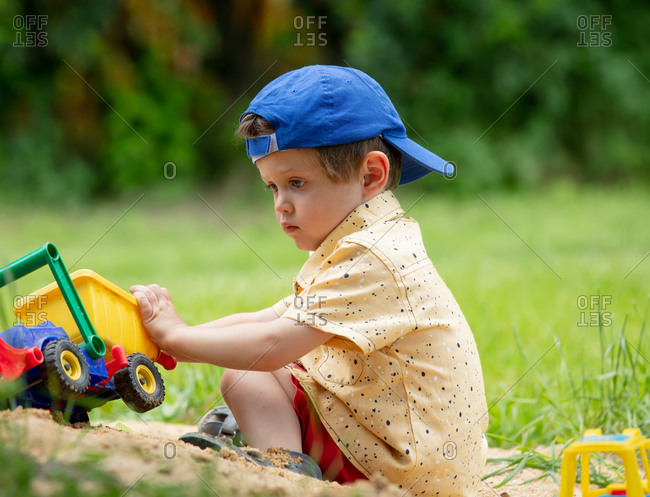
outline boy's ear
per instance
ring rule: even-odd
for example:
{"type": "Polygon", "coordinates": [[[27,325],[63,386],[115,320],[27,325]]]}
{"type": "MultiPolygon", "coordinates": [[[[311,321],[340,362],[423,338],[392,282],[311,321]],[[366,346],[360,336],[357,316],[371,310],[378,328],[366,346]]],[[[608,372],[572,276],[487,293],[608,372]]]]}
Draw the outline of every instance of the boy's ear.
{"type": "Polygon", "coordinates": [[[387,182],[390,169],[390,165],[388,157],[383,152],[377,151],[371,151],[366,154],[362,160],[361,170],[363,178],[363,195],[369,198],[383,191],[387,182]]]}

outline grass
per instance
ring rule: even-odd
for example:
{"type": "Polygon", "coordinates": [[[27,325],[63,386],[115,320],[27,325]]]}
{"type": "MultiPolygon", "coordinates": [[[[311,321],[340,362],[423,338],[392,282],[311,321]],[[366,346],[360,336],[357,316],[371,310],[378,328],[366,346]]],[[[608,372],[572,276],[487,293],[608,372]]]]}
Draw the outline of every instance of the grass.
{"type": "MultiPolygon", "coordinates": [[[[524,447],[571,438],[590,425],[614,429],[624,426],[646,426],[650,409],[646,399],[649,350],[644,332],[650,276],[650,234],[645,213],[650,212],[650,197],[644,188],[608,189],[580,189],[560,184],[543,191],[522,193],[488,192],[472,197],[448,197],[404,188],[396,192],[408,214],[419,221],[430,257],[459,302],[475,334],[483,366],[490,417],[491,445],[517,443],[524,447]]],[[[291,292],[292,279],[306,258],[276,226],[269,198],[260,200],[263,192],[238,196],[204,191],[200,197],[164,199],[152,191],[138,200],[139,194],[106,204],[62,209],[2,207],[1,222],[0,261],[9,262],[50,240],[57,245],[68,266],[91,268],[124,288],[134,283],[158,282],[168,287],[181,314],[190,323],[204,322],[226,314],[269,306],[291,292]]],[[[166,403],[143,418],[194,422],[202,411],[219,400],[219,367],[185,365],[164,375],[168,393],[166,403]]],[[[0,290],[0,325],[12,322],[8,312],[12,299],[51,281],[45,269],[0,290]]],[[[135,416],[117,401],[92,412],[92,419],[123,418],[135,416]]]]}
{"type": "MultiPolygon", "coordinates": [[[[557,374],[551,375],[535,370],[518,384],[512,393],[508,392],[493,412],[493,420],[509,424],[513,412],[517,418],[527,421],[514,429],[491,427],[497,433],[510,433],[508,437],[522,439],[524,443],[528,441],[547,442],[557,437],[568,438],[591,427],[600,427],[606,432],[620,431],[624,427],[638,427],[644,430],[650,422],[650,404],[646,397],[650,383],[648,377],[650,366],[647,357],[647,340],[645,319],[638,332],[628,332],[624,322],[619,330],[598,328],[598,341],[600,348],[600,364],[593,361],[570,362],[559,338],[552,346],[557,357],[557,374]]],[[[526,358],[519,335],[515,334],[522,357],[526,358]]]]}
{"type": "Polygon", "coordinates": [[[500,482],[492,487],[495,490],[507,484],[525,468],[532,468],[540,471],[539,475],[523,482],[522,485],[541,479],[551,477],[557,485],[560,482],[556,476],[560,469],[561,461],[560,456],[556,455],[555,445],[551,445],[550,454],[546,454],[531,446],[519,445],[516,452],[510,456],[488,459],[489,462],[501,466],[499,468],[485,475],[482,479],[503,475],[505,476],[500,482]]]}
{"type": "MultiPolygon", "coordinates": [[[[647,435],[650,422],[650,404],[646,396],[650,382],[648,371],[650,364],[640,349],[646,349],[645,329],[646,325],[645,318],[636,344],[630,342],[625,333],[625,326],[617,333],[606,333],[603,326],[599,327],[600,347],[601,351],[599,374],[588,371],[581,365],[577,367],[568,364],[562,350],[560,350],[562,374],[554,377],[538,374],[534,375],[519,388],[534,397],[534,402],[528,403],[530,420],[517,431],[512,439],[493,434],[492,439],[517,447],[517,453],[501,458],[490,459],[490,462],[502,466],[484,477],[506,474],[503,481],[493,488],[498,488],[508,482],[524,468],[533,468],[543,471],[536,479],[550,477],[557,483],[562,451],[587,428],[599,427],[604,433],[620,433],[625,427],[637,427],[647,435]],[[541,453],[527,441],[538,443],[541,439],[550,444],[550,454],[541,453]],[[544,435],[549,433],[562,434],[549,442],[544,435]],[[557,454],[556,444],[561,444],[562,448],[557,454]]],[[[599,486],[604,486],[615,481],[624,481],[622,464],[614,462],[596,453],[590,469],[591,482],[599,486]]],[[[516,409],[517,404],[521,404],[521,398],[513,397],[503,401],[504,414],[516,409]]]]}

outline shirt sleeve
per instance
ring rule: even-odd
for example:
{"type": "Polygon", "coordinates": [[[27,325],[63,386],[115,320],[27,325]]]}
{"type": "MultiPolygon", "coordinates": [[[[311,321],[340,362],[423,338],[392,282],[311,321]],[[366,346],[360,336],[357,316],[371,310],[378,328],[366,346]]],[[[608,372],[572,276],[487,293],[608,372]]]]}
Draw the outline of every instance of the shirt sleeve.
{"type": "Polygon", "coordinates": [[[294,296],[295,295],[291,294],[278,302],[272,306],[273,311],[275,312],[278,317],[282,317],[282,316],[286,311],[289,307],[292,300],[293,300],[294,296]]]}
{"type": "Polygon", "coordinates": [[[282,316],[300,322],[350,341],[364,354],[391,344],[413,328],[404,286],[397,272],[388,259],[372,249],[351,241],[341,243],[321,267],[312,281],[299,293],[293,296],[282,316]]]}

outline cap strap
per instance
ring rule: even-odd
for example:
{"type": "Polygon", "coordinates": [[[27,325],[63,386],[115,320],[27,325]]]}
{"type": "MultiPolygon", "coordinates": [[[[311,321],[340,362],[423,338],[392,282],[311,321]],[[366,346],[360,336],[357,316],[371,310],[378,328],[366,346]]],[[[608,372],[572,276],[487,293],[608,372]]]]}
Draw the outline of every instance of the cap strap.
{"type": "Polygon", "coordinates": [[[246,145],[247,155],[251,158],[254,163],[266,156],[279,150],[275,132],[274,134],[251,138],[246,138],[246,145]]]}

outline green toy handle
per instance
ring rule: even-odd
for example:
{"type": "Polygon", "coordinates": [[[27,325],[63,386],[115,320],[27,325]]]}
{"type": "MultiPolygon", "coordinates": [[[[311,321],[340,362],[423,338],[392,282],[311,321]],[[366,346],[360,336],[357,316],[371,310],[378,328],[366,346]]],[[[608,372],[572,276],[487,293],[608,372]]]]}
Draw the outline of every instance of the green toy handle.
{"type": "Polygon", "coordinates": [[[103,341],[97,334],[89,318],[57,249],[54,244],[47,242],[42,247],[4,267],[0,268],[0,288],[48,264],[51,270],[84,341],[83,347],[92,358],[96,359],[104,356],[106,352],[106,347],[103,341]]]}

